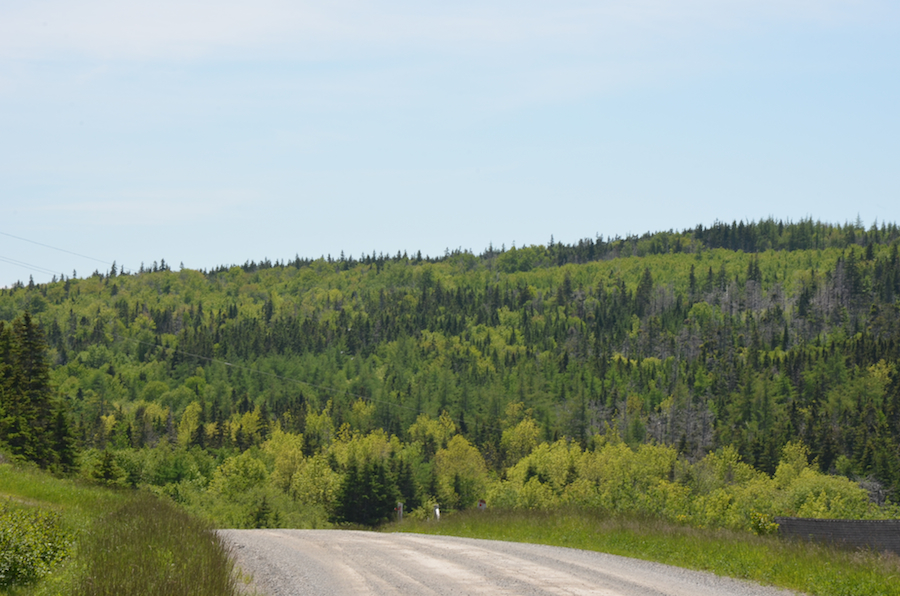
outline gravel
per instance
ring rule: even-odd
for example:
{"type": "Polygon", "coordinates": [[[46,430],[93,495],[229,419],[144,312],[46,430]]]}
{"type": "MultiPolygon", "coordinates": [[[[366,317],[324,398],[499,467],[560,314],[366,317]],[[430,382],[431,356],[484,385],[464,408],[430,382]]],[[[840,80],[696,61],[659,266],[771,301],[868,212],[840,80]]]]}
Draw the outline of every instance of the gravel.
{"type": "Polygon", "coordinates": [[[335,595],[454,595],[503,594],[525,596],[550,595],[653,596],[785,596],[794,593],[706,573],[618,556],[561,547],[417,534],[327,530],[221,530],[221,534],[231,546],[237,563],[244,573],[254,575],[253,588],[266,596],[335,595]]]}

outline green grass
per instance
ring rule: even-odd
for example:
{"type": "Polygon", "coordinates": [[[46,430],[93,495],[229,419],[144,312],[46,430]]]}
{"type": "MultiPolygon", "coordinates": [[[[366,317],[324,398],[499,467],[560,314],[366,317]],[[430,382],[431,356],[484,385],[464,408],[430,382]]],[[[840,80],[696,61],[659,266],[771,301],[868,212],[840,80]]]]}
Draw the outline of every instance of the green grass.
{"type": "Polygon", "coordinates": [[[54,596],[62,594],[77,596],[135,595],[148,596],[229,596],[238,594],[236,575],[224,545],[209,525],[165,500],[148,494],[125,490],[116,490],[54,477],[36,470],[0,463],[0,499],[18,509],[52,513],[75,540],[72,555],[40,580],[0,589],[0,596],[54,596]]]}
{"type": "MultiPolygon", "coordinates": [[[[236,595],[235,574],[224,549],[209,526],[166,501],[131,491],[115,490],[53,477],[35,470],[0,463],[0,499],[17,508],[38,509],[58,514],[61,525],[75,537],[75,553],[41,581],[0,591],[5,596],[106,595],[236,595]]],[[[389,531],[417,532],[546,544],[606,552],[665,563],[760,582],[820,596],[900,595],[900,557],[866,552],[845,551],[824,546],[721,530],[704,530],[653,520],[612,518],[589,512],[571,510],[550,512],[466,512],[444,517],[440,523],[408,521],[384,527],[389,531]]]]}
{"type": "Polygon", "coordinates": [[[489,512],[466,512],[444,517],[439,523],[408,521],[387,526],[388,531],[413,532],[545,544],[591,550],[632,557],[695,569],[795,590],[816,596],[863,596],[900,595],[900,557],[870,552],[842,550],[826,546],[721,530],[704,530],[653,520],[618,519],[581,511],[537,512],[489,512]]]}
{"type": "Polygon", "coordinates": [[[61,514],[65,523],[69,524],[76,530],[84,528],[86,524],[100,514],[124,503],[127,497],[127,493],[112,491],[104,487],[70,479],[56,478],[35,468],[0,463],[0,500],[9,500],[26,505],[33,505],[51,509],[61,514]]]}
{"type": "Polygon", "coordinates": [[[143,493],[98,522],[93,536],[82,551],[86,567],[73,594],[89,596],[161,596],[165,595],[220,596],[236,593],[236,577],[225,546],[211,527],[168,502],[143,493]]]}
{"type": "Polygon", "coordinates": [[[47,596],[70,593],[72,584],[81,566],[78,546],[86,541],[93,523],[102,515],[123,505],[127,500],[129,494],[74,480],[57,478],[28,465],[17,465],[6,463],[0,465],[0,501],[10,506],[32,511],[36,514],[42,512],[55,515],[60,528],[74,543],[66,559],[54,565],[50,574],[39,581],[19,582],[11,586],[0,587],[0,595],[14,596],[47,596]]]}

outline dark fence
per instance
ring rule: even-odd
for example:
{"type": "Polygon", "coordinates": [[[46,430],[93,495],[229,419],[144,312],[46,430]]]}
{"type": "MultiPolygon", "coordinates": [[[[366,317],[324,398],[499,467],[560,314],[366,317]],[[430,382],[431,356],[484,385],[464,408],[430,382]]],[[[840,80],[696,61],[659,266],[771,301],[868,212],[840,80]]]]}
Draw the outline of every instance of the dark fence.
{"type": "Polygon", "coordinates": [[[779,535],[831,543],[852,548],[869,548],[881,551],[890,551],[900,555],[900,520],[838,520],[799,518],[776,517],[775,521],[779,524],[779,535]]]}

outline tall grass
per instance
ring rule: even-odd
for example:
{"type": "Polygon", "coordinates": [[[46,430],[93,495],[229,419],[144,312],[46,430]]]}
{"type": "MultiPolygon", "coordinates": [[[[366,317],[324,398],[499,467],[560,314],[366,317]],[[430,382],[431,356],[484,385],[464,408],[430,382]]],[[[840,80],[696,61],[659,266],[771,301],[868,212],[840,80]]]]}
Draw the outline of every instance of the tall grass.
{"type": "Polygon", "coordinates": [[[16,502],[34,505],[53,510],[62,515],[62,523],[69,524],[72,530],[82,529],[95,517],[120,505],[127,499],[128,493],[110,490],[104,487],[77,480],[55,477],[32,466],[24,465],[0,464],[0,499],[10,499],[16,502]]]}
{"type": "Polygon", "coordinates": [[[866,551],[849,551],[827,546],[727,530],[703,530],[656,520],[614,518],[577,510],[560,511],[466,512],[444,517],[440,522],[406,521],[386,527],[389,531],[415,532],[544,544],[598,551],[649,560],[777,586],[820,596],[900,596],[900,557],[866,551]]]}
{"type": "Polygon", "coordinates": [[[141,495],[99,521],[81,553],[85,563],[84,572],[74,594],[88,596],[223,596],[237,593],[237,581],[225,545],[209,526],[165,501],[148,495],[141,495]]]}
{"type": "MultiPolygon", "coordinates": [[[[128,490],[116,490],[55,477],[37,470],[0,463],[0,498],[9,499],[16,509],[47,512],[49,519],[58,520],[61,530],[75,542],[69,558],[58,565],[39,571],[50,572],[35,583],[36,575],[19,575],[11,586],[0,585],[0,596],[58,596],[62,594],[78,596],[132,595],[151,596],[232,596],[238,593],[236,575],[226,547],[208,524],[178,508],[168,500],[128,490]]],[[[15,535],[16,544],[24,548],[35,546],[15,535]]],[[[39,549],[31,548],[35,556],[42,555],[39,549]]]]}
{"type": "Polygon", "coordinates": [[[57,478],[30,465],[3,463],[0,467],[0,498],[10,507],[25,511],[35,519],[18,524],[13,520],[3,520],[5,540],[3,546],[7,578],[0,582],[0,595],[51,596],[70,593],[74,578],[80,567],[78,548],[90,538],[87,530],[98,516],[115,509],[127,501],[129,494],[69,479],[57,478]],[[34,520],[52,521],[49,525],[34,520]],[[14,565],[20,570],[11,572],[14,565]]]}

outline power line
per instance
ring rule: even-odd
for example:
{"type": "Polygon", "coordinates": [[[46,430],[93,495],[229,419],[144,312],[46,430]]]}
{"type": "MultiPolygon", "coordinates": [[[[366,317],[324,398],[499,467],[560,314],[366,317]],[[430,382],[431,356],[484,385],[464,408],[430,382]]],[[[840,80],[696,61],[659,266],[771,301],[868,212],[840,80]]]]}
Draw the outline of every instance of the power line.
{"type": "Polygon", "coordinates": [[[47,248],[48,248],[62,252],[108,265],[112,265],[112,263],[98,259],[85,255],[39,242],[24,238],[0,231],[0,235],[9,237],[47,248]]]}
{"type": "Polygon", "coordinates": [[[0,261],[35,271],[39,273],[43,273],[55,275],[60,272],[55,271],[14,259],[7,257],[0,256],[0,261]]]}

